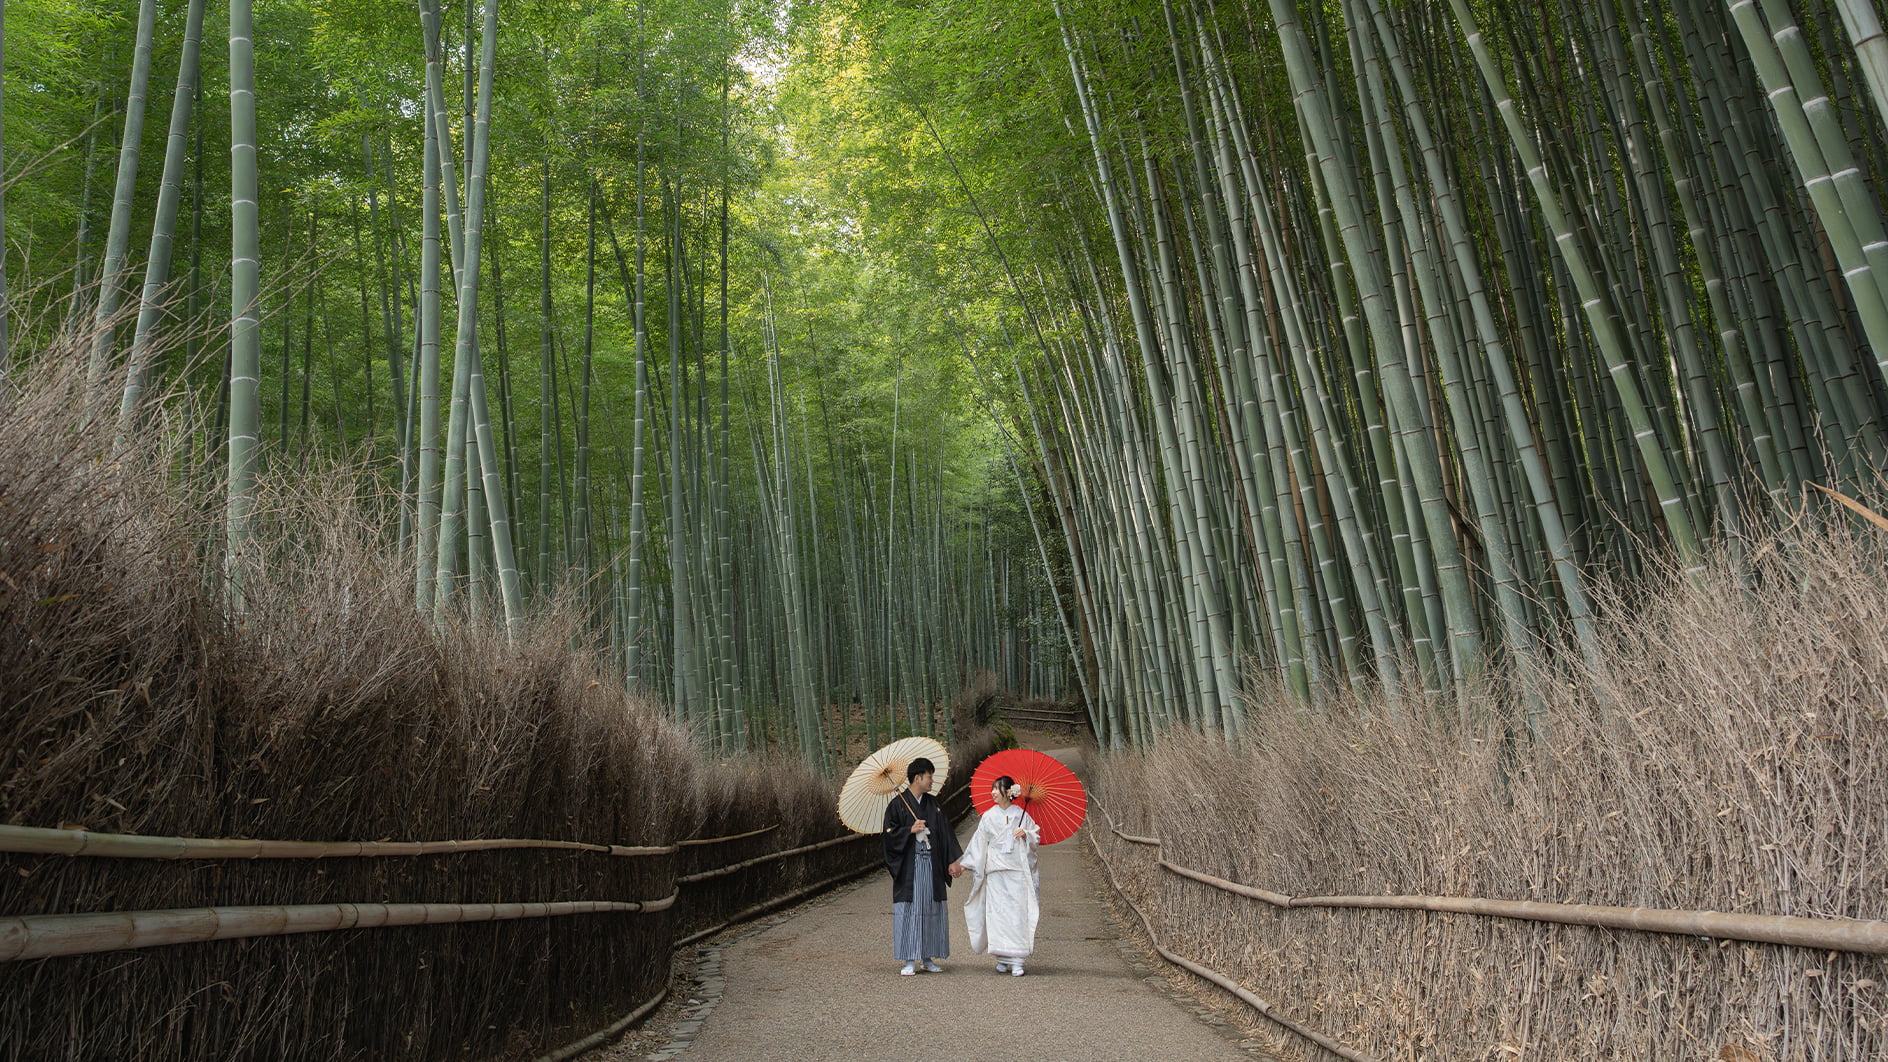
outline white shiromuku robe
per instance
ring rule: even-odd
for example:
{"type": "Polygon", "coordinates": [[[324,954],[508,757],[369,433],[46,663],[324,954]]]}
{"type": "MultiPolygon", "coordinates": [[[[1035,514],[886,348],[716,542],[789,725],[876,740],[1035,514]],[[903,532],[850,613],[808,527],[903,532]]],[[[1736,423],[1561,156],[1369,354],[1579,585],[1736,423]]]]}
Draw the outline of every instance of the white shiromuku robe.
{"type": "Polygon", "coordinates": [[[964,917],[972,951],[1009,959],[1021,959],[1031,955],[1039,914],[1039,876],[1036,851],[1040,835],[1039,826],[1020,807],[1013,805],[1006,809],[995,805],[985,811],[959,862],[975,877],[965,904],[964,917]],[[1016,838],[1013,831],[1020,825],[1025,831],[1024,837],[1016,838]]]}

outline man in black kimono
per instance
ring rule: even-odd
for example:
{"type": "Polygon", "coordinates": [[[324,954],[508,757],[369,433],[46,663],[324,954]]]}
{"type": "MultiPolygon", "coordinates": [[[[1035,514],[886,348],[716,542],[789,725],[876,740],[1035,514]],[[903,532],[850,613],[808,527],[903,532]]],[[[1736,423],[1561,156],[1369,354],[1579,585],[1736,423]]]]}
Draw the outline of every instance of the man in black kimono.
{"type": "Polygon", "coordinates": [[[885,812],[884,859],[894,883],[894,957],[904,962],[899,974],[910,976],[922,969],[928,972],[943,972],[935,960],[949,956],[948,908],[945,898],[951,877],[963,872],[957,864],[962,849],[938,800],[929,793],[935,777],[935,766],[926,758],[914,759],[907,768],[909,789],[893,797],[885,812]]]}

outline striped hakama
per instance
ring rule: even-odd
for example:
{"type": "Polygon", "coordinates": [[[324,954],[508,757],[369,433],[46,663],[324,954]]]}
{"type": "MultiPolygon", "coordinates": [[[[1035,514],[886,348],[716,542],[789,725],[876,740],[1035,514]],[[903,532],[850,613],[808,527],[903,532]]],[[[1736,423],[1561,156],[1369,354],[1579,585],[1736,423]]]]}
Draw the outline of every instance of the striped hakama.
{"type": "Polygon", "coordinates": [[[916,845],[914,850],[913,897],[911,902],[894,902],[894,958],[909,961],[949,957],[948,906],[944,899],[935,896],[932,849],[925,845],[916,845]]]}

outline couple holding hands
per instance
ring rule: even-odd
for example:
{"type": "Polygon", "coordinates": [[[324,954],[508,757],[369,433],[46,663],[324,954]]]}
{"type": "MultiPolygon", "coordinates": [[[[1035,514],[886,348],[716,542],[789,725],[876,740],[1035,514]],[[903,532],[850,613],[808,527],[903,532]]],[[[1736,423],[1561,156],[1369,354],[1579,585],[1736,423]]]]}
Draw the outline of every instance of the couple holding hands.
{"type": "Polygon", "coordinates": [[[1039,914],[1038,825],[1015,801],[1023,791],[1010,776],[997,777],[991,787],[992,806],[984,813],[967,846],[961,847],[937,798],[930,793],[936,770],[930,759],[916,758],[907,767],[909,799],[892,799],[884,817],[884,859],[894,883],[894,957],[902,962],[900,975],[942,971],[936,960],[949,956],[948,908],[944,898],[951,879],[970,871],[974,880],[963,911],[972,951],[994,955],[997,972],[1023,976],[1025,959],[1031,954],[1039,914]]]}

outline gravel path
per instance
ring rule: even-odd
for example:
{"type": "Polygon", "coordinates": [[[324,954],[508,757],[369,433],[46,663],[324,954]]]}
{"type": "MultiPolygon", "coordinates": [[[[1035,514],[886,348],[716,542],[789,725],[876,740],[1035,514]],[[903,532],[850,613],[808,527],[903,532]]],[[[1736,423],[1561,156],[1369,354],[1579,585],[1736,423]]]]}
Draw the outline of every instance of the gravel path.
{"type": "MultiPolygon", "coordinates": [[[[1257,1056],[1195,1017],[1131,966],[1108,919],[1101,883],[1085,857],[1086,840],[1080,835],[1041,851],[1042,913],[1035,953],[1021,979],[995,973],[990,957],[971,954],[962,929],[963,878],[952,888],[952,954],[943,973],[901,977],[891,954],[890,888],[880,873],[788,915],[737,934],[703,953],[695,973],[696,987],[661,1047],[622,1045],[607,1057],[707,1062],[760,1062],[802,1059],[841,1062],[927,1057],[1028,1059],[1032,1062],[1096,1062],[1186,1059],[1190,1062],[1249,1062],[1257,1056]]],[[[1074,750],[1051,750],[1059,757],[1080,757],[1074,750]]]]}

